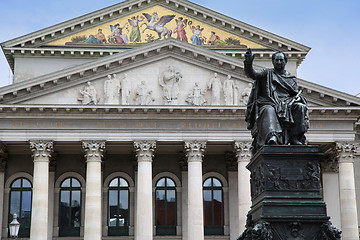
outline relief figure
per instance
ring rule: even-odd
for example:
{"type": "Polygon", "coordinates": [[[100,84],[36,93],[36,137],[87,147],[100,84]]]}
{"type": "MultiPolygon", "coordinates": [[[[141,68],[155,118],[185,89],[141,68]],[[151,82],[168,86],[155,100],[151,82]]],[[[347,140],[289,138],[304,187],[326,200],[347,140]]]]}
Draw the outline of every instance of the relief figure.
{"type": "Polygon", "coordinates": [[[137,104],[142,105],[151,105],[155,99],[154,99],[152,95],[152,91],[147,88],[145,81],[141,81],[141,82],[140,86],[139,84],[136,90],[136,96],[135,100],[137,104]]]}
{"type": "Polygon", "coordinates": [[[219,78],[217,73],[214,73],[214,75],[210,80],[208,83],[208,87],[209,91],[211,88],[211,97],[212,95],[211,104],[214,105],[220,105],[220,96],[222,88],[222,84],[220,78],[219,78]]]}
{"type": "Polygon", "coordinates": [[[120,89],[121,87],[120,82],[115,73],[113,76],[109,75],[107,80],[105,80],[104,87],[104,104],[120,105],[120,89]]]}
{"type": "Polygon", "coordinates": [[[182,74],[180,72],[176,72],[174,67],[169,65],[168,70],[167,70],[160,76],[159,81],[160,86],[163,88],[163,96],[165,105],[178,104],[179,84],[182,78],[182,74]]]}
{"type": "Polygon", "coordinates": [[[83,103],[81,104],[88,105],[96,105],[98,101],[97,100],[97,92],[95,88],[91,83],[92,82],[87,82],[86,86],[82,89],[84,90],[80,90],[80,94],[83,96],[77,99],[83,103]]]}
{"type": "Polygon", "coordinates": [[[129,98],[130,100],[131,84],[129,80],[128,82],[128,76],[125,72],[124,77],[121,81],[121,104],[124,105],[129,105],[130,103],[129,98]]]}
{"type": "Polygon", "coordinates": [[[235,84],[233,80],[232,80],[230,75],[228,75],[226,81],[225,79],[223,89],[224,93],[225,105],[234,105],[234,98],[235,84]]]}
{"type": "Polygon", "coordinates": [[[206,101],[205,96],[206,90],[201,89],[198,82],[196,82],[194,87],[189,94],[186,100],[189,104],[196,106],[200,106],[205,105],[206,101]]]}

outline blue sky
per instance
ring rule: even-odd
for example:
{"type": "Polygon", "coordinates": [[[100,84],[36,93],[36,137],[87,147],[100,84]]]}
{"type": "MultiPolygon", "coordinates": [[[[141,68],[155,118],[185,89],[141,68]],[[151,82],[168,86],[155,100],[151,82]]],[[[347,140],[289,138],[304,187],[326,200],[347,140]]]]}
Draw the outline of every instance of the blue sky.
{"type": "MultiPolygon", "coordinates": [[[[353,95],[360,93],[360,75],[357,71],[360,67],[360,0],[304,0],[300,1],[292,0],[276,0],[272,1],[266,0],[192,0],[192,2],[216,11],[246,23],[307,46],[313,48],[298,69],[298,77],[314,83],[353,95]]],[[[0,42],[4,42],[51,26],[124,1],[114,0],[91,1],[87,0],[13,0],[9,1],[1,0],[0,42]]],[[[9,84],[11,73],[3,53],[0,53],[0,87],[9,84]]]]}

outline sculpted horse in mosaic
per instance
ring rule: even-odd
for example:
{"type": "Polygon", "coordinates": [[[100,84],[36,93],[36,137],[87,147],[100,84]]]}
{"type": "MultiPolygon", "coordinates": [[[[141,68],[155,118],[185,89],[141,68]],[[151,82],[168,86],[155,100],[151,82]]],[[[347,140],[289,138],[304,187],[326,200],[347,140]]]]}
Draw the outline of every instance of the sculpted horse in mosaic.
{"type": "Polygon", "coordinates": [[[172,33],[172,30],[167,29],[165,26],[166,24],[172,20],[175,16],[176,15],[167,15],[163,16],[159,19],[157,12],[154,12],[152,15],[145,13],[142,14],[147,18],[148,23],[143,23],[141,26],[145,24],[146,26],[147,27],[143,30],[143,34],[147,29],[157,32],[159,39],[164,39],[166,36],[171,37],[172,33]]]}

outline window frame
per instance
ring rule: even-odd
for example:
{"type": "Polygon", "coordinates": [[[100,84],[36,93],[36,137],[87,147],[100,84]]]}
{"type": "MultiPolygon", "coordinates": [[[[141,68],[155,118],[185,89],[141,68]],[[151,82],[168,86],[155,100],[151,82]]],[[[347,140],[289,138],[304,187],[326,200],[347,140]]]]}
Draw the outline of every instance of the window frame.
{"type": "Polygon", "coordinates": [[[174,236],[178,233],[176,231],[177,225],[177,217],[178,213],[177,210],[178,198],[177,200],[176,182],[172,178],[167,176],[163,176],[156,181],[155,188],[155,219],[156,235],[159,236],[174,236]],[[165,219],[166,225],[164,226],[158,226],[157,223],[157,216],[158,218],[157,209],[157,191],[165,191],[165,219]],[[167,202],[168,204],[167,197],[168,191],[174,191],[175,195],[175,204],[174,202],[175,210],[175,216],[174,214],[175,221],[174,225],[170,226],[167,225],[168,216],[167,207],[167,202]],[[165,183],[165,186],[157,186],[160,181],[160,180],[164,179],[165,183]],[[167,179],[171,180],[174,185],[175,186],[167,186],[167,179]]]}
{"type": "MultiPolygon", "coordinates": [[[[208,192],[210,189],[211,193],[211,216],[212,222],[211,226],[205,226],[205,218],[204,221],[204,235],[224,235],[224,225],[225,227],[224,219],[225,215],[224,208],[225,210],[224,196],[223,185],[222,181],[218,178],[214,176],[208,176],[203,182],[203,203],[205,203],[204,193],[206,189],[208,192]],[[220,226],[215,225],[215,217],[214,196],[214,191],[218,191],[220,190],[221,192],[221,196],[222,202],[221,206],[222,216],[221,215],[222,221],[222,225],[220,226]],[[211,179],[211,186],[204,186],[205,182],[209,179],[211,179]],[[214,179],[215,179],[222,185],[220,186],[214,186],[214,179]]],[[[204,219],[205,217],[205,204],[203,204],[204,206],[204,219]]]]}
{"type": "Polygon", "coordinates": [[[111,179],[108,184],[107,199],[107,220],[106,224],[108,232],[108,236],[129,236],[130,221],[131,217],[130,210],[130,185],[128,181],[128,180],[121,176],[116,176],[111,179]],[[120,196],[120,191],[124,191],[125,190],[127,191],[128,203],[128,218],[126,222],[128,224],[125,226],[118,226],[119,221],[119,218],[117,218],[116,223],[117,226],[109,226],[110,214],[110,190],[116,190],[117,192],[117,209],[119,212],[120,196]],[[111,187],[110,184],[116,179],[117,179],[118,183],[116,187],[111,187]],[[126,182],[127,186],[120,186],[120,179],[122,179],[126,182]]]}
{"type": "Polygon", "coordinates": [[[80,233],[82,221],[82,190],[82,186],[81,181],[77,178],[73,176],[70,176],[63,179],[60,184],[59,197],[59,203],[58,210],[59,208],[58,217],[59,237],[63,237],[80,236],[80,233]],[[72,192],[75,191],[79,191],[80,195],[79,202],[79,226],[77,227],[71,226],[72,225],[71,216],[72,207],[69,207],[69,217],[70,215],[69,224],[70,226],[61,226],[61,218],[62,214],[61,207],[62,192],[64,191],[69,191],[69,201],[70,205],[68,206],[71,206],[72,198],[72,192]],[[69,179],[70,181],[70,186],[68,187],[63,187],[64,182],[69,179]],[[76,187],[71,186],[73,185],[73,179],[77,181],[80,185],[76,187]]]}
{"type": "Polygon", "coordinates": [[[19,210],[18,219],[19,223],[23,225],[20,227],[18,235],[20,237],[30,237],[31,221],[32,212],[32,208],[33,188],[32,183],[28,178],[21,176],[16,178],[12,181],[10,185],[9,198],[8,219],[9,224],[13,219],[13,215],[10,213],[11,209],[12,202],[11,201],[12,193],[15,192],[20,192],[19,206],[19,210]],[[24,223],[23,223],[21,218],[21,214],[23,199],[23,192],[25,192],[26,191],[30,191],[31,195],[30,200],[30,214],[29,225],[28,227],[24,227],[24,223]],[[15,187],[11,186],[18,180],[20,180],[20,187],[15,187]],[[23,182],[24,180],[28,181],[30,185],[30,187],[23,187],[23,182]]]}

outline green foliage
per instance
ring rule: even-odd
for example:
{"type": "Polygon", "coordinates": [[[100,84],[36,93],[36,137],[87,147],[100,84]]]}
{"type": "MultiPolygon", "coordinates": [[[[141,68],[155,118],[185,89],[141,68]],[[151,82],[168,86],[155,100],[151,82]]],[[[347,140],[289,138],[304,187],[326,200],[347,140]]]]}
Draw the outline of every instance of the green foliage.
{"type": "Polygon", "coordinates": [[[226,44],[229,45],[240,45],[240,40],[234,39],[230,37],[226,39],[225,40],[226,44]]]}
{"type": "Polygon", "coordinates": [[[222,47],[227,45],[227,43],[226,42],[222,40],[218,40],[215,44],[215,46],[217,46],[222,47]]]}
{"type": "Polygon", "coordinates": [[[72,37],[71,42],[78,43],[76,42],[81,42],[87,39],[85,35],[81,36],[78,36],[72,37]]]}

